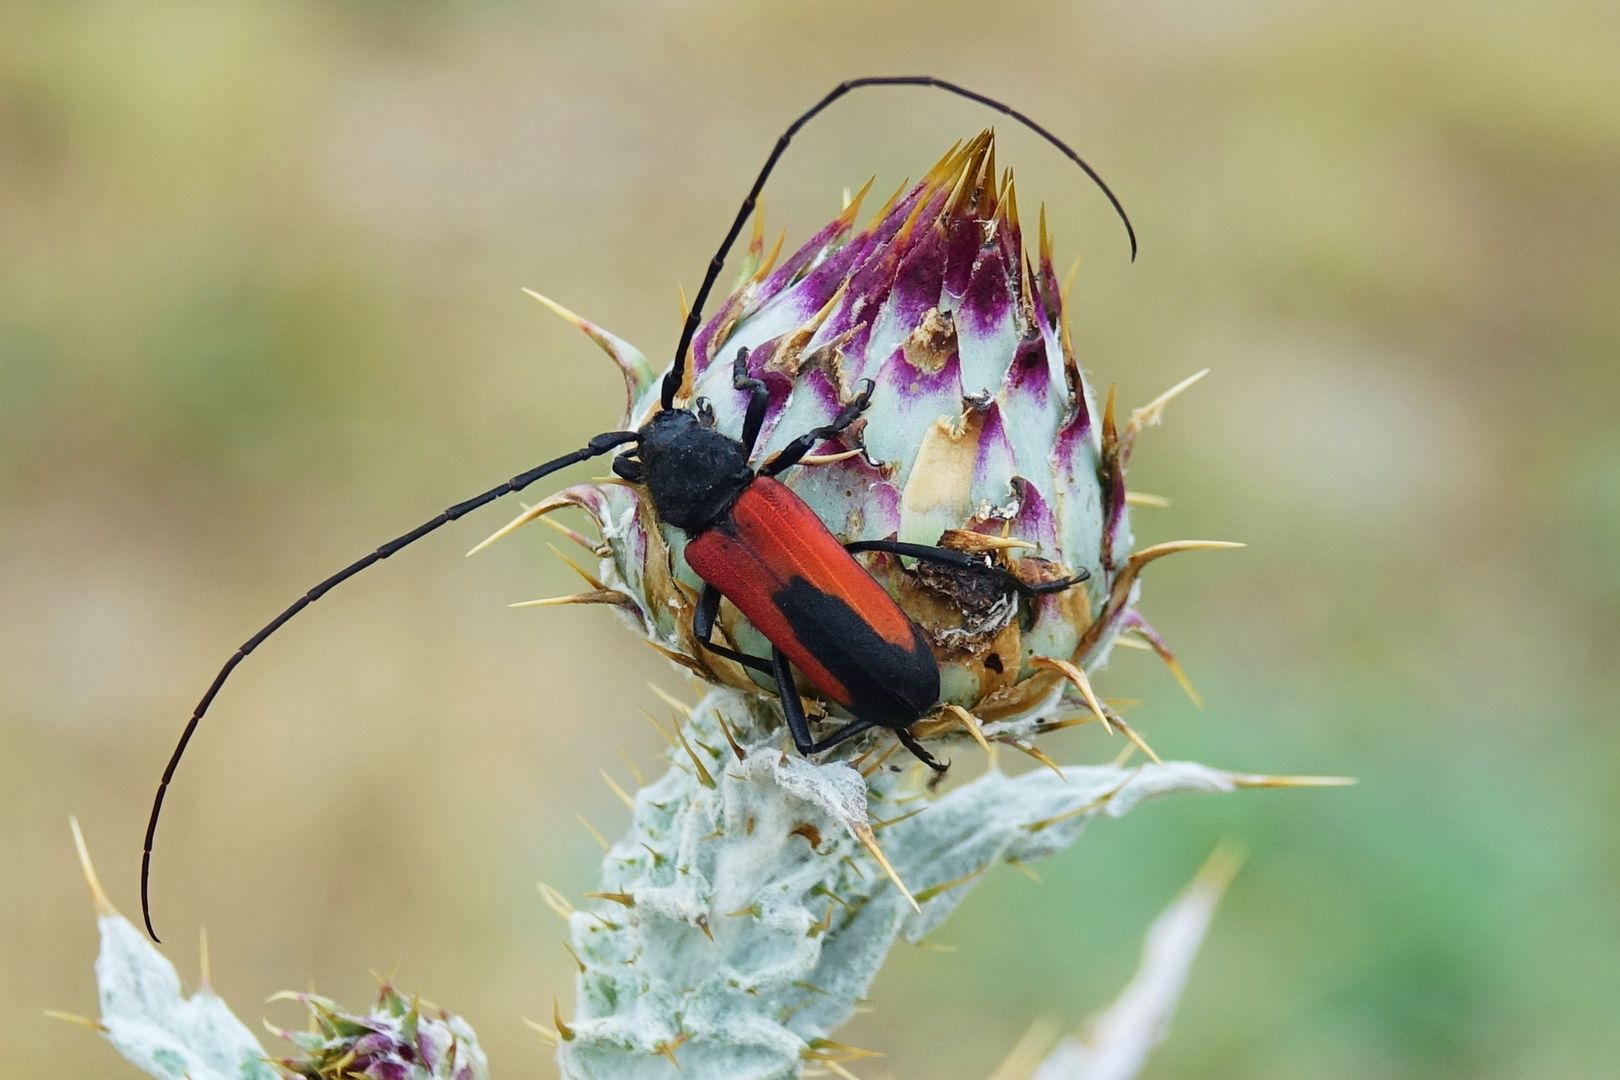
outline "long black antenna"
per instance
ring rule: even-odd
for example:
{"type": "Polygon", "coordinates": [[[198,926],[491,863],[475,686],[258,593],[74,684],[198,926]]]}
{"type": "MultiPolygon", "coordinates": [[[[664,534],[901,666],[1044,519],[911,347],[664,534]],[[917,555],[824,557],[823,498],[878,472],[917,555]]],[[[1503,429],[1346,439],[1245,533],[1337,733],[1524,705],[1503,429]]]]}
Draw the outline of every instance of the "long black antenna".
{"type": "Polygon", "coordinates": [[[539,465],[477,496],[454,505],[414,529],[390,541],[316,585],[239,647],[221,668],[193,712],[167,764],[155,796],[144,840],[140,880],[142,913],[147,933],[158,942],[152,923],[148,891],[151,859],[155,835],[167,788],[200,721],[229,676],[242,660],[298,613],[334,587],[448,523],[503,496],[518,491],[549,474],[574,463],[602,455],[623,444],[639,438],[633,430],[599,434],[583,448],[539,465]]]}
{"type": "Polygon", "coordinates": [[[711,262],[696,294],[682,331],[671,370],[665,375],[661,390],[662,408],[671,409],[683,381],[687,354],[701,320],[706,301],[728,254],[754,208],[765,183],[793,137],[812,119],[843,96],[858,88],[870,86],[897,85],[932,87],[976,102],[1010,117],[1048,142],[1082,170],[1104,194],[1124,225],[1129,241],[1132,262],[1137,256],[1137,240],[1133,225],[1120,201],[1099,174],[1068,145],[1025,114],[999,101],[957,84],[928,75],[860,77],[840,83],[788,126],[771,151],[711,262]]]}

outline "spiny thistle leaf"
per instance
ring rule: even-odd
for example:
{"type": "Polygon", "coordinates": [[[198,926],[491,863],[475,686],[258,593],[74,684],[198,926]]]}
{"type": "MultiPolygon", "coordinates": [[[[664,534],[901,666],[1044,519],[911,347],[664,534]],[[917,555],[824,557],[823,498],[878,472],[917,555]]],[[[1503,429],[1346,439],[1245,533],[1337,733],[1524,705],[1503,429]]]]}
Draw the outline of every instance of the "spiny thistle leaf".
{"type": "Polygon", "coordinates": [[[179,977],[173,965],[127,920],[115,913],[97,919],[102,943],[95,968],[100,989],[101,1024],[107,1039],[128,1061],[160,1080],[274,1080],[277,1076],[251,1032],[206,985],[189,997],[182,996],[179,977]]]}
{"type": "Polygon", "coordinates": [[[99,885],[77,822],[71,823],[82,868],[97,908],[100,948],[95,966],[100,998],[100,1031],[127,1061],[160,1080],[274,1080],[278,1077],[252,1033],[205,983],[190,997],[183,996],[177,969],[130,923],[113,908],[99,885]]]}
{"type": "Polygon", "coordinates": [[[1071,767],[1012,776],[993,770],[933,800],[915,783],[919,772],[878,770],[867,780],[848,762],[813,763],[782,751],[772,706],[745,692],[716,688],[693,709],[685,725],[692,741],[717,748],[708,757],[713,788],[700,781],[681,748],[671,749],[668,772],[638,793],[630,829],[606,854],[597,901],[569,914],[573,951],[579,960],[578,1013],[566,1020],[573,1037],[557,1049],[564,1075],[575,1080],[671,1077],[671,1054],[688,1080],[762,1080],[797,1076],[806,1053],[852,1015],[896,939],[919,941],[946,919],[986,871],[1003,862],[1023,863],[1062,851],[1097,817],[1118,817],[1151,798],[1180,793],[1223,793],[1250,787],[1287,786],[1287,779],[1226,772],[1190,763],[1071,767]],[[861,838],[876,817],[890,822],[875,838],[910,895],[895,886],[861,838]],[[722,715],[745,750],[737,762],[719,735],[722,715]],[[633,908],[613,898],[634,896],[633,908]]]}
{"type": "Polygon", "coordinates": [[[284,1075],[319,1080],[489,1080],[488,1064],[471,1028],[458,1017],[403,997],[385,983],[374,1007],[365,1014],[348,1014],[332,1002],[313,994],[276,995],[306,1004],[315,1023],[313,1032],[270,1029],[300,1048],[302,1055],[270,1062],[252,1033],[204,982],[190,998],[183,996],[177,970],[146,937],[114,909],[101,890],[76,820],[72,826],[83,870],[97,908],[101,945],[96,965],[101,1013],[98,1029],[129,1062],[158,1080],[277,1080],[284,1075]]]}

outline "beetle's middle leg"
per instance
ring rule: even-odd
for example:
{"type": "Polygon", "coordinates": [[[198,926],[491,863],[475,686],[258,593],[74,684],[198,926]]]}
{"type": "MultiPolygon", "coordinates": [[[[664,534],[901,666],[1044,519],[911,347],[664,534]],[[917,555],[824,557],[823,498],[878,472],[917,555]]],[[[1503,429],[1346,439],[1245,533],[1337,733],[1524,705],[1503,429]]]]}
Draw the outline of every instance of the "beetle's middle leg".
{"type": "MultiPolygon", "coordinates": [[[[874,721],[856,719],[846,724],[810,747],[807,753],[820,753],[870,729],[881,726],[874,721]]],[[[892,728],[901,744],[925,765],[936,773],[943,774],[949,767],[949,762],[942,762],[933,756],[907,728],[892,728]]]]}
{"type": "Polygon", "coordinates": [[[799,753],[807,756],[821,749],[811,738],[807,720],[791,672],[787,658],[780,649],[773,648],[771,671],[775,678],[784,719],[799,753]]]}
{"type": "Polygon", "coordinates": [[[760,658],[748,655],[727,647],[713,643],[712,639],[722,595],[716,587],[705,584],[693,618],[693,631],[696,641],[702,648],[738,663],[745,667],[769,676],[774,674],[771,664],[760,658]]]}
{"type": "Polygon", "coordinates": [[[937,546],[914,544],[888,540],[847,541],[843,546],[851,553],[870,551],[900,555],[971,571],[990,574],[1001,580],[1006,587],[1026,596],[1034,596],[1063,591],[1090,578],[1089,572],[1083,569],[1079,574],[1049,582],[1031,585],[1006,568],[986,563],[980,555],[937,546]]]}

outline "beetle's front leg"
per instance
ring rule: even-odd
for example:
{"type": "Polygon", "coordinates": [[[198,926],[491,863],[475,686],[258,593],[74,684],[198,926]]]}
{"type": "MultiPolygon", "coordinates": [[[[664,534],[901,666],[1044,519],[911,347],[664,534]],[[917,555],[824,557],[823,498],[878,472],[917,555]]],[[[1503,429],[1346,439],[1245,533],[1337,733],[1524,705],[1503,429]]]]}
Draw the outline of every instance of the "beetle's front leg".
{"type": "Polygon", "coordinates": [[[769,391],[763,381],[750,377],[747,366],[748,350],[740,347],[734,360],[733,369],[733,388],[749,394],[741,438],[744,448],[745,457],[751,458],[769,403],[769,391]]]}
{"type": "Polygon", "coordinates": [[[774,477],[796,464],[820,441],[837,436],[850,427],[869,407],[874,389],[874,385],[871,380],[862,380],[856,397],[843,407],[831,423],[812,430],[794,440],[760,468],[759,475],[774,477]]]}

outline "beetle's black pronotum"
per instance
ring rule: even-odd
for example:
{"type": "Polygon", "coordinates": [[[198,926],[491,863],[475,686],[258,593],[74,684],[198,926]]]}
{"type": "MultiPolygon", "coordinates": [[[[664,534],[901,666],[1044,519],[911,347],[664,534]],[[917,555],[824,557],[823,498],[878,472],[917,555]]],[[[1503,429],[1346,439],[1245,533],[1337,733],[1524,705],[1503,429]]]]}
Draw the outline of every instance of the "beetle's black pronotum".
{"type": "Polygon", "coordinates": [[[942,768],[911,735],[908,727],[937,705],[940,675],[937,663],[920,630],[851,555],[852,551],[881,551],[995,576],[1007,587],[1026,595],[1067,588],[1083,576],[1032,586],[975,554],[879,539],[842,545],[808,506],[773,477],[796,464],[819,442],[843,433],[867,407],[873,387],[865,382],[832,422],[807,432],[757,467],[749,463],[769,399],[765,384],[748,376],[745,353],[737,355],[732,384],[750,398],[740,438],[717,431],[701,399],[677,408],[690,348],[720,269],[784,150],[806,123],[845,94],[864,86],[909,85],[936,88],[997,110],[1039,135],[1084,171],[1105,194],[1126,228],[1134,260],[1136,237],[1122,205],[1095,171],[1055,135],[1011,107],[956,84],[928,76],[883,76],[854,79],[840,84],[788,126],[766,159],[705,273],[681,332],[671,368],[662,381],[659,410],[637,431],[612,431],[451,507],[320,582],[241,645],[225,662],[194,710],[161,776],[144,839],[140,884],[145,929],[155,939],[149,901],[150,858],[165,794],[198,724],[237,665],[285,623],[332,588],[453,520],[572,464],[633,446],[611,462],[615,474],[644,488],[659,519],[687,533],[686,562],[706,584],[695,616],[695,637],[705,647],[775,679],[786,723],[801,754],[817,753],[872,727],[888,727],[923,762],[942,768]],[[731,600],[773,646],[770,659],[745,655],[710,641],[722,596],[731,600]],[[813,739],[791,678],[794,668],[851,719],[819,742],[813,739]]]}

